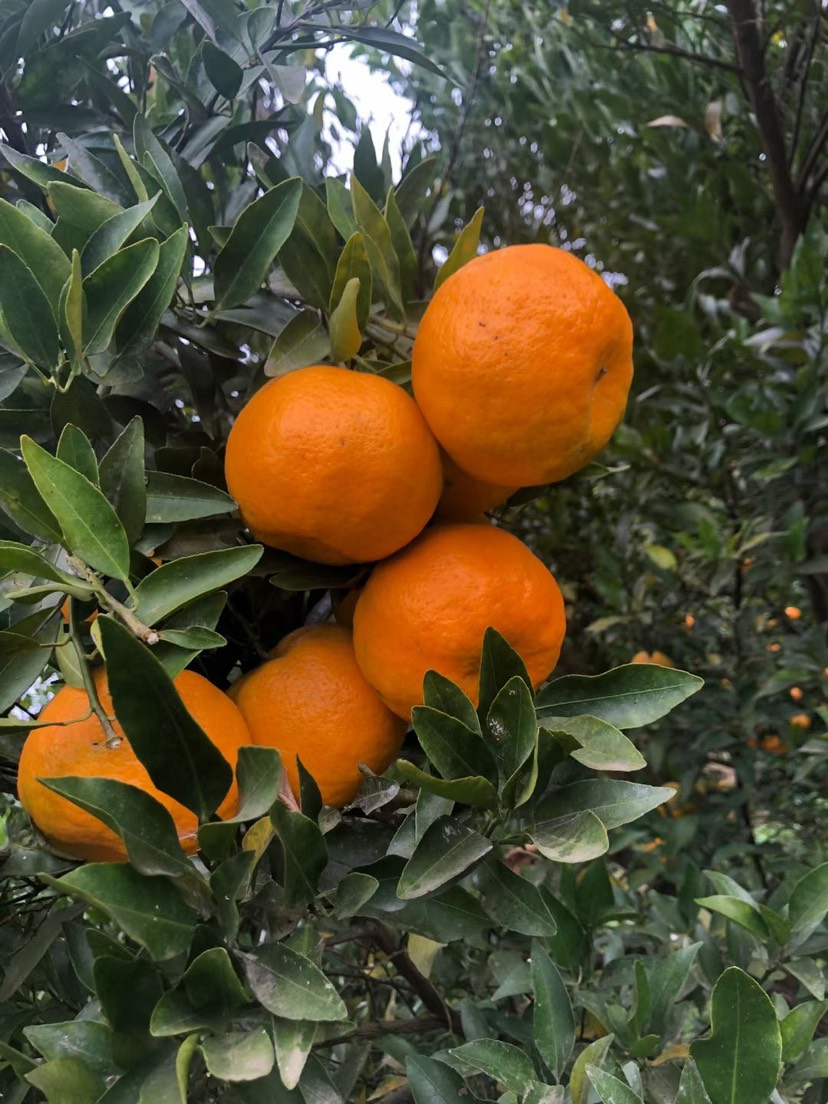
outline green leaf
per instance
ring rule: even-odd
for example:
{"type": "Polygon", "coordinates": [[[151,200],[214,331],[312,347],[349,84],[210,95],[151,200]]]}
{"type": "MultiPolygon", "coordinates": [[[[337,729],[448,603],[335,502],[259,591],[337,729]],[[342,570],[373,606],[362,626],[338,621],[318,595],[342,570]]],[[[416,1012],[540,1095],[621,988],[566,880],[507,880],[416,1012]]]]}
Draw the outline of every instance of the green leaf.
{"type": "Polygon", "coordinates": [[[601,1069],[615,1037],[611,1034],[595,1040],[587,1045],[578,1056],[573,1064],[570,1074],[569,1090],[572,1100],[572,1104],[588,1104],[591,1085],[586,1071],[591,1067],[601,1069]]]}
{"type": "Polygon", "coordinates": [[[478,714],[484,721],[492,705],[499,693],[513,677],[518,676],[522,678],[531,692],[531,681],[521,658],[502,635],[490,627],[485,631],[481,658],[478,714]]]}
{"type": "Polygon", "coordinates": [[[424,159],[411,169],[407,171],[396,189],[396,197],[399,208],[407,226],[411,227],[426,201],[427,193],[432,190],[438,174],[437,169],[437,157],[431,156],[424,159]]]}
{"type": "Polygon", "coordinates": [[[705,1089],[696,1065],[690,1058],[684,1063],[675,1104],[710,1104],[710,1100],[705,1089]]]}
{"type": "Polygon", "coordinates": [[[356,176],[352,174],[350,183],[351,201],[355,220],[365,239],[365,245],[372,269],[382,288],[388,309],[397,318],[404,318],[404,308],[401,296],[400,269],[389,226],[381,212],[356,176]]]}
{"type": "Polygon", "coordinates": [[[451,1056],[487,1075],[510,1091],[520,1094],[526,1091],[536,1079],[535,1070],[529,1057],[518,1047],[511,1044],[490,1039],[477,1039],[449,1050],[451,1056]]]}
{"type": "Polygon", "coordinates": [[[104,222],[122,210],[119,204],[95,192],[80,186],[78,182],[68,183],[64,174],[46,185],[47,194],[60,218],[58,222],[67,224],[80,230],[84,238],[89,236],[104,222]]]}
{"type": "Polygon", "coordinates": [[[188,227],[182,226],[160,244],[157,264],[152,275],[144,287],[127,307],[117,327],[116,342],[121,355],[137,352],[149,345],[155,337],[161,318],[169,306],[176,289],[189,242],[188,227]]]}
{"type": "Polygon", "coordinates": [[[793,1008],[780,1023],[782,1043],[782,1060],[786,1063],[793,1062],[800,1058],[811,1043],[816,1029],[828,1010],[828,1001],[808,1001],[793,1008]]]}
{"type": "Polygon", "coordinates": [[[715,895],[695,899],[695,904],[726,917],[764,942],[770,938],[767,926],[755,905],[751,905],[735,897],[724,895],[715,895]]]}
{"type": "Polygon", "coordinates": [[[372,47],[379,51],[402,57],[450,82],[452,78],[430,58],[413,38],[402,34],[387,27],[361,25],[357,27],[341,27],[337,29],[343,37],[372,47]]]}
{"type": "Polygon", "coordinates": [[[154,207],[161,193],[157,193],[151,198],[114,215],[99,226],[90,237],[84,246],[81,257],[84,274],[89,274],[121,248],[127,240],[138,228],[154,207]]]}
{"type": "Polygon", "coordinates": [[[114,1072],[111,1050],[111,1030],[108,1025],[92,1020],[77,1020],[28,1026],[22,1030],[26,1038],[47,1060],[70,1057],[80,1059],[91,1071],[105,1076],[114,1072]]]}
{"type": "Polygon", "coordinates": [[[413,298],[418,266],[418,261],[407,225],[399,207],[394,189],[390,188],[387,193],[384,211],[384,215],[390,229],[393,246],[399,260],[402,295],[405,302],[413,298]]]}
{"type": "Polygon", "coordinates": [[[594,1066],[588,1066],[586,1072],[589,1079],[603,1104],[643,1104],[641,1097],[631,1089],[627,1083],[594,1066]]]}
{"type": "Polygon", "coordinates": [[[31,546],[12,541],[0,541],[0,576],[9,573],[19,573],[70,585],[84,586],[82,580],[59,569],[31,546]]]}
{"type": "Polygon", "coordinates": [[[448,780],[480,775],[494,780],[497,775],[497,768],[493,754],[479,733],[468,728],[464,722],[428,706],[416,706],[412,711],[412,722],[419,741],[430,761],[441,775],[448,780]]]}
{"type": "Polygon", "coordinates": [[[302,310],[290,319],[277,336],[269,352],[264,368],[265,376],[276,377],[297,369],[318,363],[330,350],[330,341],[320,318],[314,311],[302,310]]]}
{"type": "Polygon", "coordinates": [[[38,492],[24,463],[17,457],[5,450],[0,449],[0,507],[21,530],[48,543],[59,543],[63,540],[60,527],[38,492]]]}
{"type": "Polygon", "coordinates": [[[124,932],[147,950],[154,959],[161,962],[187,950],[198,916],[186,903],[171,883],[161,878],[144,876],[127,863],[92,863],[78,868],[58,879],[48,878],[49,883],[62,892],[81,898],[108,915],[124,932]]]}
{"type": "Polygon", "coordinates": [[[143,579],[134,590],[134,611],[144,624],[153,625],[201,596],[216,590],[248,573],[258,562],[263,552],[261,544],[235,548],[223,549],[180,558],[158,567],[143,579]]]}
{"type": "Polygon", "coordinates": [[[32,479],[39,493],[61,527],[66,546],[90,567],[112,577],[125,581],[129,573],[129,546],[125,532],[113,508],[98,489],[83,476],[47,452],[28,437],[21,438],[21,451],[32,479]]]}
{"type": "Polygon", "coordinates": [[[489,780],[479,775],[447,780],[436,778],[404,759],[398,759],[394,764],[392,769],[396,778],[415,784],[422,790],[452,801],[457,801],[468,805],[492,808],[496,806],[498,800],[497,791],[489,780]]]}
{"type": "Polygon", "coordinates": [[[360,289],[360,280],[355,277],[346,284],[341,297],[329,318],[329,327],[332,359],[336,362],[348,361],[358,353],[362,343],[362,336],[358,322],[357,305],[360,289]]]}
{"type": "Polygon", "coordinates": [[[379,883],[377,879],[368,874],[355,871],[345,876],[338,885],[335,897],[335,912],[338,919],[346,919],[358,914],[362,908],[371,898],[377,890],[379,883]]]}
{"type": "Polygon", "coordinates": [[[235,60],[208,40],[202,43],[202,57],[206,74],[214,88],[227,100],[234,100],[239,90],[243,76],[243,70],[235,60]]]}
{"type": "Polygon", "coordinates": [[[534,752],[538,728],[532,694],[522,675],[515,673],[498,692],[487,713],[482,735],[496,758],[501,785],[505,784],[534,752]]]}
{"type": "Polygon", "coordinates": [[[647,762],[631,741],[617,728],[606,722],[590,716],[574,717],[546,717],[545,727],[554,733],[563,732],[575,739],[580,746],[570,753],[571,757],[590,769],[604,771],[636,771],[645,766],[647,762]]]}
{"type": "Polygon", "coordinates": [[[447,259],[437,272],[434,284],[434,292],[438,289],[445,280],[477,256],[484,209],[479,207],[470,221],[463,229],[458,236],[447,259]]]}
{"type": "Polygon", "coordinates": [[[87,305],[87,314],[84,335],[84,353],[90,355],[106,351],[110,344],[116,327],[124,311],[147,283],[155,271],[160,256],[158,242],[153,239],[146,239],[121,250],[108,258],[84,279],[83,287],[87,305]]]}
{"type": "Polygon", "coordinates": [[[16,48],[16,56],[25,57],[36,44],[41,35],[51,30],[55,24],[59,25],[62,21],[63,15],[68,5],[68,0],[31,0],[24,10],[17,37],[16,48]]]}
{"type": "Polygon", "coordinates": [[[0,200],[0,241],[15,253],[29,270],[41,288],[55,313],[62,289],[71,274],[71,265],[66,255],[50,234],[32,221],[23,211],[4,200],[0,200]]]}
{"type": "Polygon", "coordinates": [[[397,895],[402,900],[412,900],[432,892],[449,882],[459,877],[492,850],[492,842],[466,826],[453,817],[442,816],[429,826],[402,872],[397,889],[397,895]]]}
{"type": "Polygon", "coordinates": [[[574,863],[587,862],[604,854],[610,846],[605,825],[597,814],[588,808],[576,813],[535,824],[529,831],[531,839],[546,858],[557,862],[574,863]]]}
{"type": "Polygon", "coordinates": [[[50,182],[65,182],[65,174],[37,158],[20,153],[8,144],[0,142],[0,150],[8,163],[19,173],[45,190],[50,182]]]}
{"type": "Polygon", "coordinates": [[[56,137],[68,158],[68,172],[85,183],[95,193],[116,203],[127,198],[128,192],[124,187],[119,177],[114,174],[101,159],[95,156],[86,145],[70,137],[59,130],[56,137]]]}
{"type": "Polygon", "coordinates": [[[468,729],[477,733],[481,732],[480,721],[474,706],[463,690],[444,676],[435,671],[428,671],[424,677],[423,690],[423,698],[425,706],[457,719],[468,729]]]}
{"type": "Polygon", "coordinates": [[[309,903],[315,897],[320,876],[328,862],[327,849],[321,831],[317,823],[300,813],[290,811],[278,800],[270,810],[270,817],[283,849],[285,870],[284,877],[285,897],[289,905],[299,905],[309,903]]]}
{"type": "Polygon", "coordinates": [[[673,1004],[681,998],[697,956],[703,944],[695,943],[657,959],[651,965],[648,972],[648,978],[650,997],[650,1012],[647,1024],[651,1030],[661,1033],[666,1029],[668,1013],[673,1004]]]}
{"type": "Polygon", "coordinates": [[[124,843],[131,862],[140,873],[147,875],[192,876],[194,869],[181,848],[174,822],[169,812],[155,799],[137,787],[111,778],[58,777],[42,777],[42,783],[101,821],[116,833],[124,843]]]}
{"type": "Polygon", "coordinates": [[[60,355],[60,345],[55,316],[46,295],[25,263],[5,245],[0,245],[0,301],[4,325],[16,345],[27,360],[44,369],[50,370],[56,366],[60,355]]]}
{"type": "Polygon", "coordinates": [[[303,183],[298,179],[291,179],[271,189],[244,209],[216,260],[214,270],[217,309],[232,307],[245,303],[259,289],[273,261],[292,230],[297,216],[303,183]]]}
{"type": "Polygon", "coordinates": [[[711,997],[711,1033],[708,1039],[698,1040],[691,1045],[691,1051],[712,1104],[763,1104],[774,1090],[780,1069],[782,1047],[780,1027],[770,998],[756,981],[737,967],[730,967],[718,978],[711,997]]]}
{"type": "Polygon", "coordinates": [[[199,626],[186,629],[160,629],[159,634],[159,639],[181,648],[198,652],[224,646],[227,642],[226,638],[215,631],[199,626]]]}
{"type": "Polygon", "coordinates": [[[791,1083],[814,1082],[828,1078],[828,1039],[820,1038],[815,1041],[788,1075],[787,1080],[791,1083]]]}
{"type": "Polygon", "coordinates": [[[556,819],[589,810],[598,816],[608,830],[636,819],[670,799],[675,792],[668,787],[654,787],[614,779],[600,778],[576,782],[564,787],[540,802],[536,811],[536,822],[540,823],[552,817],[556,819]]]}
{"type": "Polygon", "coordinates": [[[60,307],[58,321],[59,328],[64,337],[64,343],[74,364],[80,364],[83,348],[83,336],[86,312],[85,297],[83,287],[83,275],[80,255],[77,249],[73,249],[70,275],[60,299],[60,307]]]}
{"type": "Polygon", "coordinates": [[[204,518],[230,512],[237,507],[230,495],[214,486],[188,477],[162,472],[149,471],[147,475],[147,493],[146,524],[163,524],[204,518]]]}
{"type": "Polygon", "coordinates": [[[823,863],[807,873],[795,884],[789,903],[789,919],[793,933],[801,939],[810,934],[828,912],[828,863],[823,863]]]}
{"type": "Polygon", "coordinates": [[[535,1045],[543,1060],[553,1073],[556,1079],[560,1079],[574,1046],[575,1038],[575,1022],[569,995],[556,967],[546,950],[538,941],[532,943],[531,967],[532,989],[534,996],[533,1033],[535,1045]]]}
{"type": "Polygon", "coordinates": [[[555,935],[557,926],[543,896],[533,884],[510,869],[500,861],[492,860],[480,866],[475,873],[475,883],[480,893],[485,909],[494,922],[508,931],[536,937],[550,937],[555,935]]]}
{"type": "Polygon", "coordinates": [[[56,454],[57,458],[84,476],[92,483],[97,485],[99,481],[97,458],[90,442],[82,430],[70,423],[64,427],[57,445],[56,454]]]}
{"type": "MultiPolygon", "coordinates": [[[[164,631],[180,629],[185,631],[194,627],[202,627],[209,630],[215,628],[222,614],[227,601],[227,592],[219,591],[197,600],[170,617],[164,627],[164,631]]],[[[199,649],[184,649],[159,640],[159,644],[155,646],[154,653],[170,677],[174,678],[197,657],[199,649]]]]}
{"type": "Polygon", "coordinates": [[[373,277],[364,235],[358,231],[350,235],[338,260],[329,301],[329,311],[333,311],[336,306],[341,300],[346,287],[354,278],[359,279],[359,287],[356,302],[356,316],[358,328],[363,331],[369,318],[373,292],[373,277]]]}
{"type": "Polygon", "coordinates": [[[98,619],[108,671],[110,691],[116,715],[135,753],[143,764],[155,786],[194,812],[202,821],[211,815],[227,794],[233,776],[231,767],[192,717],[160,664],[143,644],[125,628],[107,616],[98,619]]]}
{"type": "Polygon", "coordinates": [[[347,241],[358,229],[353,215],[350,194],[346,186],[339,180],[330,176],[325,179],[327,210],[330,218],[342,238],[347,241]]]}
{"type": "Polygon", "coordinates": [[[475,1104],[477,1098],[470,1094],[463,1080],[457,1072],[441,1062],[418,1054],[405,1057],[408,1082],[416,1104],[475,1104]]]}
{"type": "MultiPolygon", "coordinates": [[[[333,300],[332,287],[336,265],[335,258],[338,251],[338,236],[323,201],[313,189],[303,182],[297,217],[293,230],[280,251],[280,263],[291,283],[295,286],[306,303],[320,309],[326,309],[330,302],[331,310],[339,298],[333,300]]],[[[302,67],[301,73],[303,80],[307,71],[302,67]]]]}
{"type": "Polygon", "coordinates": [[[314,1021],[298,1020],[288,1020],[274,1017],[272,1022],[274,1047],[276,1055],[276,1061],[283,1084],[289,1090],[294,1089],[299,1083],[317,1033],[317,1025],[314,1021]]]}
{"type": "Polygon", "coordinates": [[[232,837],[237,826],[260,818],[268,814],[278,799],[282,774],[281,756],[273,747],[243,746],[239,750],[236,772],[239,795],[239,806],[236,816],[218,823],[214,822],[200,826],[199,836],[202,846],[209,850],[226,836],[232,837]]]}
{"type": "Polygon", "coordinates": [[[25,1075],[27,1081],[42,1092],[49,1104],[92,1104],[99,1099],[105,1086],[101,1077],[87,1066],[80,1058],[67,1057],[47,1061],[25,1075]]]}
{"type": "Polygon", "coordinates": [[[144,432],[143,421],[139,416],[135,416],[116,439],[100,462],[100,484],[102,492],[115,510],[122,524],[130,545],[138,540],[145,524],[146,514],[146,490],[144,468],[144,432]]]}
{"type": "Polygon", "coordinates": [[[239,954],[249,984],[256,997],[265,1008],[276,1016],[291,1020],[334,1021],[347,1019],[347,1008],[326,976],[311,960],[282,944],[266,944],[247,954],[239,954]]]}
{"type": "Polygon", "coordinates": [[[8,709],[32,684],[42,672],[48,659],[48,652],[35,640],[13,632],[1,631],[0,636],[0,710],[8,709]]]}
{"type": "Polygon", "coordinates": [[[133,123],[133,137],[136,154],[140,162],[150,175],[154,178],[177,213],[182,222],[186,219],[188,206],[186,194],[172,158],[163,143],[158,139],[144,116],[136,113],[133,123]]]}
{"type": "Polygon", "coordinates": [[[200,1044],[208,1073],[220,1080],[232,1082],[251,1081],[268,1075],[273,1067],[275,1059],[272,1041],[264,1027],[256,1029],[232,1032],[220,1037],[209,1037],[200,1044]]]}
{"type": "Polygon", "coordinates": [[[547,717],[576,716],[588,714],[622,729],[640,727],[658,720],[701,688],[704,680],[686,672],[650,664],[630,664],[596,676],[567,675],[546,685],[539,693],[537,703],[539,721],[545,723],[547,717]]]}

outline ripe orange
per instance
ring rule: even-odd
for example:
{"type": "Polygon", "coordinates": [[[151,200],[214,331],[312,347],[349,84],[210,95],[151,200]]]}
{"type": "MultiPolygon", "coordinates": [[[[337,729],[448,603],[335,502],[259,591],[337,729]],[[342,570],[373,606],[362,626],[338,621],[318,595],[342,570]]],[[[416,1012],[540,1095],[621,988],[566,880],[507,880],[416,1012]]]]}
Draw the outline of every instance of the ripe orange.
{"type": "Polygon", "coordinates": [[[514,493],[517,488],[477,480],[463,472],[445,452],[441,450],[441,456],[444,484],[436,513],[438,518],[449,521],[463,521],[476,518],[502,504],[514,493]]]}
{"type": "Polygon", "coordinates": [[[296,755],[315,780],[327,805],[343,806],[354,798],[364,777],[358,768],[361,761],[377,774],[385,770],[399,751],[407,726],[388,710],[365,680],[356,662],[350,631],[342,626],[328,624],[298,629],[280,643],[269,660],[237,682],[234,697],[250,729],[254,743],[278,749],[294,792],[300,792],[296,755]]]}
{"type": "Polygon", "coordinates": [[[422,702],[423,677],[430,668],[437,671],[461,686],[470,698],[477,700],[482,641],[487,626],[496,628],[523,658],[534,685],[539,685],[556,665],[565,632],[564,604],[558,585],[546,566],[516,537],[494,526],[458,523],[433,527],[402,551],[375,567],[357,604],[354,620],[354,646],[361,671],[390,708],[408,721],[413,706],[422,702]]]}
{"type": "Polygon", "coordinates": [[[477,257],[443,282],[425,312],[413,347],[412,378],[415,397],[437,439],[462,470],[479,480],[518,487],[558,481],[583,467],[606,445],[624,412],[632,375],[632,326],[625,307],[598,274],[570,253],[547,245],[535,244],[506,248],[477,257]]]}
{"type": "MultiPolygon", "coordinates": [[[[41,833],[57,852],[88,861],[122,861],[128,858],[120,838],[103,823],[40,783],[39,779],[70,776],[110,778],[136,786],[160,802],[171,813],[182,845],[189,854],[197,851],[197,818],[193,813],[154,786],[117,722],[113,723],[120,740],[118,746],[107,747],[102,725],[91,711],[87,692],[65,685],[43,709],[40,717],[55,724],[32,730],[24,743],[18,769],[18,792],[20,801],[41,833]]],[[[235,770],[239,747],[253,742],[239,711],[223,692],[195,672],[185,670],[175,678],[175,686],[187,709],[235,770]]],[[[105,674],[100,668],[94,677],[102,705],[109,715],[114,716],[105,674]]],[[[218,810],[219,817],[234,816],[239,801],[235,780],[218,810]]]]}
{"type": "Polygon", "coordinates": [[[227,444],[225,467],[228,487],[254,537],[269,545],[315,561],[334,564],[372,561],[386,557],[412,540],[424,527],[436,507],[442,484],[438,448],[417,406],[403,389],[379,376],[328,366],[313,366],[271,381],[253,396],[236,419],[227,444]]]}
{"type": "Polygon", "coordinates": [[[811,724],[811,719],[809,714],[804,712],[789,716],[789,725],[794,728],[799,728],[804,730],[810,728],[811,724]]]}
{"type": "Polygon", "coordinates": [[[792,606],[786,606],[784,612],[786,617],[790,620],[799,620],[802,615],[800,607],[792,606]]]}
{"type": "Polygon", "coordinates": [[[663,653],[657,650],[650,653],[644,651],[640,651],[635,654],[630,661],[632,664],[653,664],[671,668],[675,666],[670,658],[663,653]]]}

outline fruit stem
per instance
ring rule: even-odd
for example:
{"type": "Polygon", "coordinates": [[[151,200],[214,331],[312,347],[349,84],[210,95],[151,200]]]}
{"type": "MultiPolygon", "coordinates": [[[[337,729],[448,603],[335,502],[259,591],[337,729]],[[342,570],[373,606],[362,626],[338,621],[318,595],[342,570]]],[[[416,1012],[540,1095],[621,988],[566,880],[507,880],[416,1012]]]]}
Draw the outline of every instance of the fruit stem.
{"type": "Polygon", "coordinates": [[[70,563],[75,570],[89,585],[102,605],[117,616],[131,632],[149,646],[157,644],[160,638],[158,632],[145,624],[126,606],[108,593],[100,581],[99,577],[81,561],[74,557],[70,557],[70,563]]]}
{"type": "Polygon", "coordinates": [[[416,336],[416,332],[403,323],[398,323],[386,318],[379,316],[371,316],[370,323],[387,331],[407,338],[413,341],[416,336]]]}
{"type": "Polygon", "coordinates": [[[106,747],[111,749],[120,746],[121,739],[115,730],[111,720],[102,705],[89,664],[87,656],[81,641],[81,630],[74,598],[69,595],[69,624],[70,634],[77,653],[80,672],[84,687],[89,699],[91,709],[99,720],[104,733],[106,747]]]}

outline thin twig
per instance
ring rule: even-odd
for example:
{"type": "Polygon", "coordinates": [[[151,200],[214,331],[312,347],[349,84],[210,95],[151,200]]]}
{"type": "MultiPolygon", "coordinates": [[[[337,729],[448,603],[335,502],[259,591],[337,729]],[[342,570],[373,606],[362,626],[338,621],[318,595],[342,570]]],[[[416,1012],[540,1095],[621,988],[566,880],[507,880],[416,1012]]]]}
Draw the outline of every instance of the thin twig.
{"type": "Polygon", "coordinates": [[[370,928],[375,941],[383,952],[391,959],[399,974],[403,976],[422,1001],[425,1007],[442,1021],[453,1034],[461,1035],[462,1031],[460,1016],[448,1006],[439,992],[433,984],[417,967],[392,930],[378,921],[371,921],[370,928]]]}
{"type": "Polygon", "coordinates": [[[658,45],[625,39],[614,32],[609,31],[617,45],[609,47],[599,43],[595,43],[603,48],[634,52],[641,52],[672,56],[738,75],[741,71],[739,66],[727,61],[707,55],[685,50],[668,44],[658,45]]]}
{"type": "Polygon", "coordinates": [[[70,634],[76,650],[82,681],[90,703],[91,708],[98,719],[104,733],[106,748],[117,748],[123,740],[116,731],[111,720],[101,702],[98,692],[82,643],[82,635],[75,600],[70,596],[68,600],[69,604],[69,618],[70,634]]]}
{"type": "Polygon", "coordinates": [[[434,1016],[426,1016],[410,1020],[369,1022],[353,1030],[331,1038],[314,1043],[313,1050],[333,1047],[354,1040],[363,1040],[379,1038],[391,1034],[414,1034],[427,1031],[447,1029],[445,1019],[434,1016]]]}
{"type": "Polygon", "coordinates": [[[816,10],[802,76],[800,84],[796,114],[789,158],[789,163],[792,167],[800,135],[808,82],[810,76],[812,63],[817,43],[820,35],[822,20],[819,0],[816,0],[816,10]]]}

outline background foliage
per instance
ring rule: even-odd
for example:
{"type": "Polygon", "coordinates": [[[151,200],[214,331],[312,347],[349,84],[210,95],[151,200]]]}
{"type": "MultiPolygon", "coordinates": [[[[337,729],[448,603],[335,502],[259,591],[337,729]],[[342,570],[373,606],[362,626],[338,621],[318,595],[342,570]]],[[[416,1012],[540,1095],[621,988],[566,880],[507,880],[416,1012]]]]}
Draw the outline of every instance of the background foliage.
{"type": "MultiPolygon", "coordinates": [[[[825,13],[817,4],[743,2],[557,5],[445,0],[414,5],[236,4],[227,0],[118,3],[6,0],[0,27],[0,121],[4,134],[0,221],[0,456],[3,752],[8,756],[0,1002],[0,1083],[10,1100],[343,1100],[672,1101],[826,1100],[825,963],[828,890],[824,827],[828,519],[818,471],[826,436],[825,13]],[[592,675],[654,649],[706,679],[704,689],[662,720],[698,683],[671,669],[624,668],[608,682],[554,681],[531,706],[513,655],[493,636],[485,703],[516,690],[513,762],[496,761],[482,716],[439,681],[392,778],[368,781],[356,808],[342,817],[321,809],[310,782],[294,810],[277,801],[279,766],[266,751],[245,756],[243,829],[204,825],[202,866],[184,861],[165,823],[131,795],[64,780],[64,792],[111,817],[128,844],[131,866],[74,868],[43,850],[14,801],[14,758],[49,679],[85,684],[88,656],[106,651],[119,715],[150,681],[174,714],[168,675],[189,664],[223,686],[299,623],[324,617],[355,572],[319,567],[245,544],[223,485],[221,452],[233,415],[264,378],[325,358],[406,382],[412,332],[435,278],[486,247],[540,239],[570,248],[601,268],[628,304],[637,330],[636,383],[626,422],[599,464],[502,515],[552,564],[568,598],[569,641],[560,674],[592,675]],[[354,49],[411,97],[412,120],[399,174],[325,68],[332,50],[354,49]],[[332,164],[342,145],[354,147],[354,177],[337,175],[332,164]],[[476,765],[474,778],[444,749],[460,742],[476,765]],[[624,703],[647,688],[659,706],[647,712],[624,703]],[[593,720],[568,716],[586,692],[593,720]],[[57,607],[72,596],[68,626],[57,607]]],[[[160,782],[205,816],[221,783],[202,750],[202,776],[181,779],[178,761],[158,766],[160,782]]],[[[160,720],[150,716],[129,735],[136,747],[160,720]]],[[[201,730],[184,726],[175,738],[198,749],[201,730]]]]}

